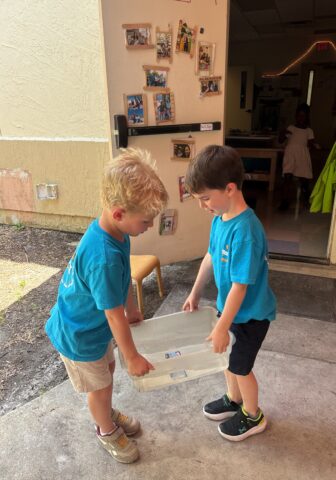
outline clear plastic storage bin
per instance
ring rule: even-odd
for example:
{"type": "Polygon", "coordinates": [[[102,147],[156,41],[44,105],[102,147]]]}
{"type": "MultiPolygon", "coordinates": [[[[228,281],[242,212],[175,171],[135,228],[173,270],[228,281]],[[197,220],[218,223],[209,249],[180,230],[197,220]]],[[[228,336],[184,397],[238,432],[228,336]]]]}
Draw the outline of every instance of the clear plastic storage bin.
{"type": "MultiPolygon", "coordinates": [[[[132,327],[132,335],[138,352],[145,357],[155,366],[155,370],[141,377],[132,377],[134,384],[139,391],[147,391],[179,383],[222,371],[228,367],[228,360],[232,346],[235,340],[234,335],[230,332],[230,343],[225,353],[221,354],[212,353],[212,343],[205,340],[211,332],[217,321],[216,310],[210,307],[202,307],[196,312],[181,312],[146,320],[137,325],[132,327]]],[[[122,367],[127,368],[120,352],[119,354],[122,367]]]]}

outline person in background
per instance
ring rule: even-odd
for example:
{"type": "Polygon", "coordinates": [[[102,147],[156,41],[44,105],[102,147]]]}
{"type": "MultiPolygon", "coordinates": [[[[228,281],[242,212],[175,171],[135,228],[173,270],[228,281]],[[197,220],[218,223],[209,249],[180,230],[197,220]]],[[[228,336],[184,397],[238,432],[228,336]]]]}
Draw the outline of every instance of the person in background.
{"type": "Polygon", "coordinates": [[[287,141],[284,153],[282,174],[283,172],[283,178],[282,199],[279,208],[282,211],[286,211],[290,205],[290,194],[293,177],[298,177],[305,202],[308,203],[310,194],[310,181],[313,177],[310,149],[316,146],[313,130],[310,127],[310,109],[308,105],[304,103],[297,107],[294,125],[289,125],[287,129],[279,135],[279,142],[283,143],[287,141]]]}

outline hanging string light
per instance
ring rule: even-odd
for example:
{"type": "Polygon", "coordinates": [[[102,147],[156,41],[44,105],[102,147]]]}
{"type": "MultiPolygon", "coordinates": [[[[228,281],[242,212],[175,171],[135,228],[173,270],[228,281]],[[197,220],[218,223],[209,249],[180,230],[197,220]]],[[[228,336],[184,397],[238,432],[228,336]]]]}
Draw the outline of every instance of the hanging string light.
{"type": "Polygon", "coordinates": [[[329,40],[324,40],[322,41],[317,41],[312,44],[302,55],[292,62],[286,67],[281,71],[277,73],[270,73],[264,74],[263,73],[262,78],[271,78],[280,76],[284,74],[293,67],[297,64],[301,62],[306,56],[310,54],[313,49],[318,45],[327,44],[331,46],[334,50],[336,53],[336,45],[333,41],[329,40]]]}

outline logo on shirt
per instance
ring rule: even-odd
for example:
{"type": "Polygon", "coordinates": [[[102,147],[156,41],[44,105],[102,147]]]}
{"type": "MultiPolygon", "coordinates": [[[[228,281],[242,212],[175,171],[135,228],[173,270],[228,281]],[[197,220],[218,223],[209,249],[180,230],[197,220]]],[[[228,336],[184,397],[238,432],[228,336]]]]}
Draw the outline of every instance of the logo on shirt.
{"type": "Polygon", "coordinates": [[[227,245],[226,244],[225,249],[222,249],[222,253],[221,262],[226,262],[228,261],[229,249],[229,245],[227,245]]]}
{"type": "Polygon", "coordinates": [[[73,264],[75,257],[76,253],[74,253],[68,264],[68,265],[65,271],[61,280],[61,282],[65,288],[68,288],[72,286],[74,282],[74,268],[73,264]]]}

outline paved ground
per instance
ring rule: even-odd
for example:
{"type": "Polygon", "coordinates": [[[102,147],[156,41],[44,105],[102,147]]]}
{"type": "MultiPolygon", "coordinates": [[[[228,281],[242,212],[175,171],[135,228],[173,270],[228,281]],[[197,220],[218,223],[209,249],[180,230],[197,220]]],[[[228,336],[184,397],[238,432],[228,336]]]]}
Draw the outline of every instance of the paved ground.
{"type": "MultiPolygon", "coordinates": [[[[330,269],[324,279],[298,264],[295,273],[286,273],[277,265],[271,265],[270,282],[277,296],[279,314],[268,335],[256,366],[256,373],[262,380],[260,402],[269,420],[269,428],[264,434],[233,446],[218,436],[215,423],[206,420],[201,413],[202,403],[223,393],[224,383],[221,374],[146,394],[136,392],[127,374],[118,367],[116,377],[114,398],[116,406],[140,417],[144,432],[138,439],[142,457],[137,464],[127,467],[115,463],[96,442],[84,398],[75,394],[65,377],[63,367],[56,352],[52,349],[44,333],[44,324],[56,296],[59,278],[81,235],[45,230],[0,226],[0,277],[1,297],[5,302],[0,313],[0,413],[10,412],[0,417],[0,436],[2,443],[0,454],[0,478],[5,480],[76,479],[112,478],[139,479],[253,479],[328,480],[335,477],[335,418],[330,412],[336,396],[335,345],[336,323],[336,270],[330,269]]],[[[158,295],[155,275],[147,277],[144,286],[147,317],[179,311],[194,280],[199,264],[198,260],[163,266],[166,295],[163,305],[158,295]]],[[[205,304],[213,304],[216,289],[210,284],[205,293],[205,304]]]]}
{"type": "MultiPolygon", "coordinates": [[[[6,480],[35,480],[39,479],[58,480],[108,478],[156,480],[195,479],[259,479],[331,480],[335,478],[336,461],[335,416],[331,414],[331,406],[335,405],[336,379],[335,323],[284,315],[280,314],[272,326],[256,365],[256,375],[261,381],[260,402],[269,421],[269,427],[263,434],[234,445],[221,438],[217,432],[217,424],[204,418],[201,412],[202,403],[223,393],[223,375],[218,374],[153,392],[137,393],[125,372],[118,366],[115,379],[115,405],[140,417],[144,432],[137,438],[142,458],[135,464],[127,466],[115,463],[96,441],[84,397],[74,393],[70,384],[66,381],[40,397],[0,418],[0,435],[2,442],[0,453],[1,479],[6,480]]],[[[175,288],[161,306],[157,314],[173,313],[185,295],[183,288],[175,288]]]]}

